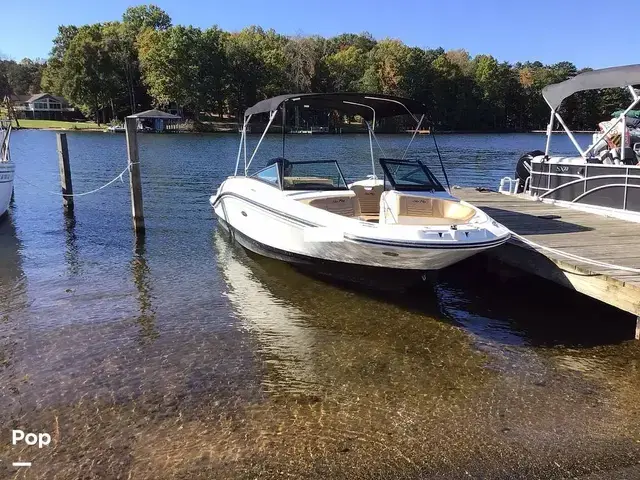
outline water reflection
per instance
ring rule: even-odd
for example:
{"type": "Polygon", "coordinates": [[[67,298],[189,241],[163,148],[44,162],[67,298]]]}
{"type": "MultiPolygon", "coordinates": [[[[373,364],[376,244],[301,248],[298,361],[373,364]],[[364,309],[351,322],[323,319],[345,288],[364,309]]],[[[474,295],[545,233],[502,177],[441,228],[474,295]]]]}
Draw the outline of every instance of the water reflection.
{"type": "MultiPolygon", "coordinates": [[[[21,327],[20,323],[21,313],[28,306],[27,287],[27,280],[23,270],[21,252],[22,246],[10,213],[0,219],[0,373],[11,375],[14,373],[13,361],[18,345],[16,335],[21,327]]],[[[5,390],[6,385],[0,391],[5,390]]]]}
{"type": "Polygon", "coordinates": [[[79,275],[81,271],[79,256],[80,252],[79,253],[78,241],[76,233],[76,218],[73,210],[66,210],[65,208],[64,215],[65,249],[65,262],[67,266],[67,270],[70,275],[79,275]]]}
{"type": "MultiPolygon", "coordinates": [[[[247,255],[245,251],[234,245],[218,231],[214,238],[219,267],[229,288],[228,297],[245,325],[259,340],[262,353],[271,369],[265,383],[270,386],[277,385],[279,392],[303,389],[311,391],[339,383],[358,389],[375,383],[380,390],[393,384],[398,388],[410,390],[422,386],[428,377],[431,389],[439,390],[435,380],[439,378],[449,385],[442,375],[442,358],[437,355],[443,348],[449,358],[455,351],[479,366],[483,361],[483,356],[472,351],[464,333],[437,315],[436,297],[426,289],[420,299],[397,293],[381,292],[365,294],[308,276],[281,262],[247,255]],[[421,379],[413,378],[419,373],[418,363],[426,368],[421,379]],[[435,368],[441,372],[430,372],[435,368]]],[[[459,371],[455,382],[465,381],[466,374],[459,371]]]]}
{"type": "Polygon", "coordinates": [[[22,265],[22,244],[19,238],[11,215],[9,214],[0,220],[0,308],[2,308],[2,317],[6,320],[11,313],[22,308],[27,304],[26,293],[26,277],[22,265]]]}
{"type": "Polygon", "coordinates": [[[152,275],[146,259],[146,247],[144,237],[140,236],[135,239],[134,254],[130,264],[133,280],[137,290],[137,299],[139,306],[139,312],[134,321],[139,325],[139,340],[141,344],[145,344],[150,343],[157,339],[159,335],[156,325],[156,312],[152,302],[152,275]]]}
{"type": "MultiPolygon", "coordinates": [[[[280,262],[248,254],[218,232],[214,238],[218,264],[228,288],[228,296],[236,313],[259,343],[258,352],[267,367],[262,383],[269,395],[267,403],[248,407],[246,428],[266,445],[276,436],[279,446],[269,450],[270,458],[260,457],[261,465],[276,465],[285,460],[312,478],[325,478],[356,465],[360,477],[389,467],[394,475],[414,478],[445,471],[453,478],[499,473],[496,478],[525,478],[528,471],[552,472],[554,459],[562,458],[561,475],[614,465],[628,465],[628,454],[639,449],[630,439],[639,433],[634,417],[639,408],[629,403],[630,394],[640,388],[636,381],[624,378],[636,369],[627,360],[613,366],[603,351],[567,349],[551,341],[551,347],[536,349],[539,333],[526,322],[512,322],[517,306],[531,291],[519,296],[505,286],[504,296],[486,293],[489,288],[455,280],[461,275],[437,274],[430,284],[408,295],[358,292],[311,278],[280,262]],[[324,466],[323,475],[309,469],[300,451],[307,452],[324,466]],[[575,446],[575,438],[584,446],[598,441],[599,452],[575,446]],[[586,375],[584,365],[597,366],[602,375],[586,375]],[[596,355],[600,359],[589,362],[584,359],[596,355]]],[[[562,320],[548,313],[550,323],[562,320]]],[[[634,346],[629,357],[638,357],[634,346]]],[[[540,313],[533,308],[532,319],[540,313]]]]}
{"type": "Polygon", "coordinates": [[[549,347],[564,346],[584,348],[608,344],[618,344],[629,339],[635,319],[632,315],[553,283],[535,279],[524,273],[481,256],[477,256],[439,273],[435,282],[435,287],[443,313],[472,333],[483,342],[496,342],[502,345],[528,345],[549,347]]]}

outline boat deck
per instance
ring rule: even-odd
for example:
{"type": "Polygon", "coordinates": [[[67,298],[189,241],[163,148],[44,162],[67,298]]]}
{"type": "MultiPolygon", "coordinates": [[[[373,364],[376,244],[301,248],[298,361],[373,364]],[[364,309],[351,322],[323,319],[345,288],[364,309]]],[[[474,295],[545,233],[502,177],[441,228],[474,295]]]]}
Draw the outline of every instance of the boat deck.
{"type": "MultiPolygon", "coordinates": [[[[519,197],[471,188],[460,188],[451,192],[456,196],[477,206],[514,232],[540,245],[601,262],[640,270],[640,224],[548,204],[519,197]]],[[[558,283],[640,317],[640,274],[623,270],[594,265],[554,254],[542,249],[529,246],[514,238],[507,245],[491,250],[489,254],[508,264],[558,283]]],[[[635,335],[640,337],[640,320],[635,335]]]]}

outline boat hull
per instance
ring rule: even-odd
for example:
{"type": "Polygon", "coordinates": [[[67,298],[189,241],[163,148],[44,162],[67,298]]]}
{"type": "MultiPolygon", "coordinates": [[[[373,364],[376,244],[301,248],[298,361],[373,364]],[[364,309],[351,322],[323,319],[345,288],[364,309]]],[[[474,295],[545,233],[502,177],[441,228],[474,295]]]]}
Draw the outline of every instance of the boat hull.
{"type": "Polygon", "coordinates": [[[426,280],[425,274],[428,270],[404,269],[385,267],[379,267],[347,263],[302,255],[277,249],[261,243],[245,235],[218,217],[219,226],[230,235],[230,240],[235,242],[251,254],[287,263],[299,271],[317,278],[326,278],[332,281],[339,281],[349,285],[374,289],[380,291],[398,291],[407,289],[422,283],[426,280]]]}
{"type": "Polygon", "coordinates": [[[15,170],[15,165],[10,162],[0,162],[0,216],[4,216],[7,212],[12,198],[15,170]]]}
{"type": "Polygon", "coordinates": [[[311,226],[278,211],[270,209],[269,206],[238,195],[221,194],[213,202],[214,211],[224,227],[231,231],[238,242],[246,248],[256,253],[292,263],[313,266],[322,265],[343,270],[358,267],[368,267],[379,269],[425,271],[441,269],[463,260],[477,253],[505,242],[509,237],[504,237],[476,244],[454,245],[437,245],[414,241],[384,241],[370,237],[345,237],[344,241],[322,242],[305,240],[305,229],[311,226]]]}

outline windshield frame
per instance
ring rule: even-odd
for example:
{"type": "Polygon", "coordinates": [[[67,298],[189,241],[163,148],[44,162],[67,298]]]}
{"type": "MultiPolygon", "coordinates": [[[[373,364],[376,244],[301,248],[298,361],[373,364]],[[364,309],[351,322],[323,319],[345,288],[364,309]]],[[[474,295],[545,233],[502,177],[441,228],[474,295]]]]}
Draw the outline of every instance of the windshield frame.
{"type": "Polygon", "coordinates": [[[331,186],[329,189],[327,184],[318,184],[318,188],[311,187],[301,188],[300,189],[299,184],[288,187],[285,183],[284,178],[284,169],[280,169],[280,174],[282,190],[289,191],[332,191],[349,190],[348,184],[344,176],[339,164],[336,160],[311,160],[307,161],[288,161],[289,166],[308,164],[334,164],[338,172],[340,180],[344,186],[331,186]]]}
{"type": "Polygon", "coordinates": [[[271,186],[280,190],[283,190],[283,179],[282,170],[277,162],[273,164],[269,165],[262,168],[247,177],[254,179],[271,186]],[[259,177],[258,175],[263,172],[275,167],[276,171],[277,179],[277,185],[269,181],[259,177]]]}
{"type": "Polygon", "coordinates": [[[384,173],[384,179],[383,184],[386,190],[386,180],[390,183],[393,189],[399,191],[415,191],[438,192],[446,192],[446,190],[428,167],[419,160],[406,160],[386,158],[380,158],[379,161],[384,173]],[[392,174],[391,169],[392,165],[414,167],[421,170],[433,185],[433,187],[429,187],[425,185],[409,184],[398,182],[394,174],[392,174]]]}

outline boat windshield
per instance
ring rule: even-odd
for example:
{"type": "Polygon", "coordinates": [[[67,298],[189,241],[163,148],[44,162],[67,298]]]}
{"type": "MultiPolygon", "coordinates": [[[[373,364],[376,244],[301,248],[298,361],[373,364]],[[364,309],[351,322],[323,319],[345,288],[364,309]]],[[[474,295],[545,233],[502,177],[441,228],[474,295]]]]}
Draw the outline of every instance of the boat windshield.
{"type": "Polygon", "coordinates": [[[394,190],[403,191],[446,191],[440,183],[430,170],[421,162],[417,160],[413,161],[406,160],[384,159],[379,160],[385,174],[385,180],[389,183],[394,190]]]}
{"type": "Polygon", "coordinates": [[[342,173],[336,161],[303,161],[299,162],[287,162],[283,170],[283,180],[282,184],[285,190],[346,190],[348,188],[342,173]]]}

